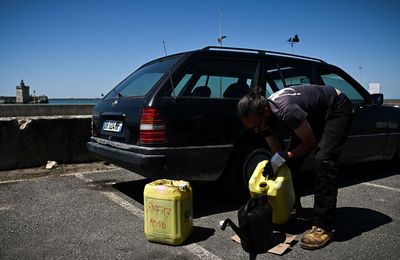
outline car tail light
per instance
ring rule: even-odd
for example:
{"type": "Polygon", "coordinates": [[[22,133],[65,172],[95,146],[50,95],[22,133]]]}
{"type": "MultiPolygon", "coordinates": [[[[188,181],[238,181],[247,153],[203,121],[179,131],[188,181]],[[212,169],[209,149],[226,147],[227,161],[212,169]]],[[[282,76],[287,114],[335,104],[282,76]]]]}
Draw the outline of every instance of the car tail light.
{"type": "Polygon", "coordinates": [[[160,112],[156,108],[150,107],[146,107],[142,111],[140,122],[140,127],[139,142],[142,144],[156,143],[160,143],[165,142],[167,138],[165,126],[165,122],[160,112]]]}
{"type": "Polygon", "coordinates": [[[94,123],[94,118],[92,118],[91,123],[91,130],[92,136],[95,136],[93,137],[97,136],[97,126],[95,122],[94,123]]]}

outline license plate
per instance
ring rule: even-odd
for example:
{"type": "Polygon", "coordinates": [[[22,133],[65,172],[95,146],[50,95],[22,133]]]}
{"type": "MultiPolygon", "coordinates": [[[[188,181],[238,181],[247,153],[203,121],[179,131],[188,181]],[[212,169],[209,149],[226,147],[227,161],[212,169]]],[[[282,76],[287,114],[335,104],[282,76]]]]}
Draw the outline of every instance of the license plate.
{"type": "Polygon", "coordinates": [[[120,133],[122,129],[123,123],[121,121],[107,120],[103,122],[103,130],[106,131],[116,132],[120,133]]]}

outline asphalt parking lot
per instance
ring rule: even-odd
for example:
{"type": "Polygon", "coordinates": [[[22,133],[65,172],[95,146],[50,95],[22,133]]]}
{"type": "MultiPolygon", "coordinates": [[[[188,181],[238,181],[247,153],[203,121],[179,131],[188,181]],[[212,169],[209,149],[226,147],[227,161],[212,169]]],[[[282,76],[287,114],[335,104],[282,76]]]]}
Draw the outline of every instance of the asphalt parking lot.
{"type": "MultiPolygon", "coordinates": [[[[235,233],[230,229],[223,231],[219,229],[219,222],[228,217],[237,222],[236,213],[239,205],[230,201],[229,195],[223,193],[218,185],[204,184],[193,184],[194,231],[192,236],[181,246],[170,246],[151,243],[146,240],[144,234],[143,207],[143,188],[148,181],[133,173],[120,169],[78,172],[19,179],[0,180],[0,259],[183,259],[247,259],[248,255],[242,250],[240,245],[229,238],[235,233]]],[[[398,236],[400,232],[400,166],[398,161],[389,163],[378,163],[347,167],[342,171],[338,201],[336,239],[329,246],[317,251],[307,251],[300,248],[298,243],[294,243],[282,257],[267,253],[258,255],[258,259],[398,259],[400,252],[400,242],[398,236]]],[[[302,201],[306,213],[304,217],[283,228],[286,233],[297,234],[300,239],[301,234],[309,228],[313,198],[306,188],[302,201]]],[[[308,177],[304,177],[305,183],[309,182],[308,177]]]]}

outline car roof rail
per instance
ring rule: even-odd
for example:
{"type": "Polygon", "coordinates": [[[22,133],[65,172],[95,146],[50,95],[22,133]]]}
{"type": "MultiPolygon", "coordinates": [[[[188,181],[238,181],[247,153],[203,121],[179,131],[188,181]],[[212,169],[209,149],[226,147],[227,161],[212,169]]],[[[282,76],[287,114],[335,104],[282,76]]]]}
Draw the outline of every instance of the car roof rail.
{"type": "Polygon", "coordinates": [[[283,56],[293,57],[305,59],[316,61],[323,63],[327,63],[324,60],[316,58],[301,55],[279,52],[263,50],[254,49],[242,48],[230,47],[212,46],[208,46],[201,49],[204,50],[219,50],[236,51],[254,53],[265,55],[268,54],[283,56]]]}

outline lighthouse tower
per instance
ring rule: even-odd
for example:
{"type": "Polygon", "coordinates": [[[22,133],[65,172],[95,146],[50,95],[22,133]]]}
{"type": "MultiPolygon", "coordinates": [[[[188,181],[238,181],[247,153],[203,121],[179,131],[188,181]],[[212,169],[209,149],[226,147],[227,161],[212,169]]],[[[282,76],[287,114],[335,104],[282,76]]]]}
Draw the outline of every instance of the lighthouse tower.
{"type": "Polygon", "coordinates": [[[19,86],[16,86],[16,103],[28,103],[30,100],[29,90],[29,86],[26,86],[23,81],[22,79],[21,82],[19,86]]]}

